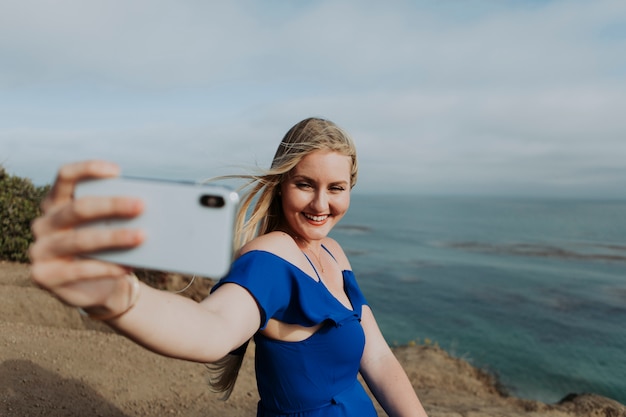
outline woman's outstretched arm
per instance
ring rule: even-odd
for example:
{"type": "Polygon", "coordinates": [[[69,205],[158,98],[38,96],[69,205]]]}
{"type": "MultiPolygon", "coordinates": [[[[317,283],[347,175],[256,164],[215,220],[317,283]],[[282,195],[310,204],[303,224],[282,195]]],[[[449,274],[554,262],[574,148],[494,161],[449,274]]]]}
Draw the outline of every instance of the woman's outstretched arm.
{"type": "Polygon", "coordinates": [[[113,177],[119,175],[119,166],[103,161],[87,161],[62,166],[50,192],[41,205],[43,213],[32,225],[35,241],[30,250],[32,278],[36,284],[50,292],[66,304],[83,308],[89,313],[113,317],[107,323],[138,343],[160,354],[200,362],[214,362],[250,338],[259,327],[260,313],[252,296],[244,289],[234,284],[226,284],[200,304],[184,297],[154,289],[144,284],[139,285],[137,297],[132,297],[135,286],[127,277],[130,271],[125,267],[80,256],[93,251],[116,248],[129,248],[142,244],[143,232],[136,230],[108,230],[78,226],[95,220],[107,218],[131,218],[140,214],[143,209],[141,202],[130,197],[85,197],[77,200],[73,197],[76,184],[83,179],[113,177]]]}

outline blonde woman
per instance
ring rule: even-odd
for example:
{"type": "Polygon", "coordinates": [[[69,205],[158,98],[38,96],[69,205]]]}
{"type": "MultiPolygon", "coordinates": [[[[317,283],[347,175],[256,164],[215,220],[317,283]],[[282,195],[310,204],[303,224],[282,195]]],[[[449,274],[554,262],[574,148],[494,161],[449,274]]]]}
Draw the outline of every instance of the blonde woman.
{"type": "Polygon", "coordinates": [[[214,287],[210,296],[200,303],[138,283],[125,267],[77,256],[97,249],[133,247],[142,243],[141,231],[126,230],[111,232],[90,228],[75,229],[79,224],[107,217],[134,217],[142,212],[141,202],[131,198],[73,198],[74,187],[81,179],[117,176],[120,171],[116,165],[100,161],[77,163],[62,167],[53,188],[43,204],[44,214],[32,224],[36,240],[31,249],[33,280],[67,304],[82,308],[96,319],[102,319],[144,347],[163,355],[204,363],[213,363],[220,375],[214,382],[214,387],[228,395],[233,387],[246,345],[254,337],[256,348],[256,367],[259,395],[258,416],[376,416],[374,406],[357,379],[359,372],[389,416],[427,416],[404,371],[386,343],[356,281],[349,262],[341,246],[327,235],[348,210],[351,191],[357,180],[357,159],[354,144],[346,133],[330,121],[310,117],[298,123],[288,131],[279,146],[270,169],[262,175],[250,177],[249,191],[242,200],[237,227],[238,254],[229,274],[214,287]]]}

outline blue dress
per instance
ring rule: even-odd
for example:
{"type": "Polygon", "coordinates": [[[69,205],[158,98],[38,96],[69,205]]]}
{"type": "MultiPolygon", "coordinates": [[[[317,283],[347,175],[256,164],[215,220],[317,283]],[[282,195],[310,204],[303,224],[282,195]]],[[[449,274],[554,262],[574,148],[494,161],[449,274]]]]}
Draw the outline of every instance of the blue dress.
{"type": "Polygon", "coordinates": [[[289,342],[267,338],[258,331],[254,338],[256,346],[255,367],[260,398],[256,417],[377,417],[375,407],[357,378],[366,337],[360,323],[362,307],[366,301],[356,282],[353,271],[343,270],[344,288],[353,308],[349,310],[331,294],[321,280],[316,281],[299,268],[280,257],[269,252],[256,250],[245,253],[233,263],[230,273],[218,282],[212,291],[225,283],[235,283],[245,288],[255,298],[261,313],[260,330],[264,329],[271,318],[287,323],[308,327],[323,323],[322,327],[311,336],[303,341],[289,342]]]}

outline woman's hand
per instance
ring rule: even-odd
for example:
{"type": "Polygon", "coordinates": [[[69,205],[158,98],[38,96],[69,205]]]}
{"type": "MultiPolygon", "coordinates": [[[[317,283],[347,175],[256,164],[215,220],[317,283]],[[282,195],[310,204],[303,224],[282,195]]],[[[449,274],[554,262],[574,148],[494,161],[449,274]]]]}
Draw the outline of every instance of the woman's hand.
{"type": "Polygon", "coordinates": [[[143,206],[140,200],[124,197],[85,197],[77,200],[73,197],[76,184],[81,180],[119,176],[120,169],[117,165],[102,161],[86,161],[63,166],[59,171],[57,178],[50,192],[42,203],[43,214],[33,222],[32,226],[35,242],[31,247],[29,253],[32,264],[31,277],[36,284],[52,293],[66,304],[84,308],[100,313],[121,311],[128,307],[129,292],[133,290],[131,280],[124,279],[131,271],[121,266],[80,256],[98,250],[117,248],[129,248],[139,245],[143,239],[142,231],[122,229],[114,231],[88,227],[80,228],[76,227],[92,221],[105,218],[131,218],[141,213],[143,206]]]}

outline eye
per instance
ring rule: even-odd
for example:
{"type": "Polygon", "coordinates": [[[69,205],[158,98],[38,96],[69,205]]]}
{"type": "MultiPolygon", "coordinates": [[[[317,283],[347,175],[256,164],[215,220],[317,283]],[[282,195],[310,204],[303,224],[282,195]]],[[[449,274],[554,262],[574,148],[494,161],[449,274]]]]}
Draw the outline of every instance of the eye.
{"type": "Polygon", "coordinates": [[[296,185],[299,189],[309,189],[313,186],[312,185],[306,182],[297,182],[296,185]]]}
{"type": "Polygon", "coordinates": [[[342,186],[333,186],[329,188],[333,192],[340,192],[345,191],[345,188],[342,186]]]}

